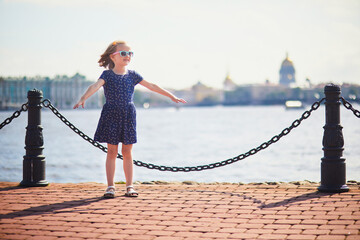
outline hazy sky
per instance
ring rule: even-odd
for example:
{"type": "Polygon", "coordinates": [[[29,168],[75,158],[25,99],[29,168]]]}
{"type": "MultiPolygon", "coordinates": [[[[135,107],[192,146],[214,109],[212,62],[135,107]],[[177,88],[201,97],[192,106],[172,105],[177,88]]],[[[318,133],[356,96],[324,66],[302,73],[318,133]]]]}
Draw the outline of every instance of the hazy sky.
{"type": "Polygon", "coordinates": [[[168,88],[187,88],[199,81],[209,86],[221,87],[228,71],[236,84],[261,83],[267,79],[276,84],[279,80],[279,68],[287,53],[295,66],[297,83],[304,84],[306,76],[314,83],[326,82],[343,83],[360,83],[360,0],[353,0],[180,0],[13,0],[0,0],[0,76],[32,76],[39,75],[52,77],[58,74],[71,76],[78,72],[91,80],[96,80],[103,70],[98,65],[97,61],[109,43],[115,40],[127,40],[135,54],[129,68],[136,70],[147,80],[168,88]]]}

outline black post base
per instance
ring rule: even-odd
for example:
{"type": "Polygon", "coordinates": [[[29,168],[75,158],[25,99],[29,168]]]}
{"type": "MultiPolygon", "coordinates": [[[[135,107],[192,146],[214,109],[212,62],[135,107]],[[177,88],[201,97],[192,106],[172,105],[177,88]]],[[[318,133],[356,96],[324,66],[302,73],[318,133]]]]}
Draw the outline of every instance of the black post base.
{"type": "Polygon", "coordinates": [[[323,192],[331,193],[335,193],[348,192],[349,191],[349,187],[346,185],[333,186],[329,187],[330,186],[324,186],[322,185],[318,187],[318,191],[323,192]]]}
{"type": "Polygon", "coordinates": [[[20,186],[27,187],[45,187],[49,185],[49,182],[45,180],[41,180],[36,182],[28,181],[24,181],[24,180],[20,182],[20,186]]]}

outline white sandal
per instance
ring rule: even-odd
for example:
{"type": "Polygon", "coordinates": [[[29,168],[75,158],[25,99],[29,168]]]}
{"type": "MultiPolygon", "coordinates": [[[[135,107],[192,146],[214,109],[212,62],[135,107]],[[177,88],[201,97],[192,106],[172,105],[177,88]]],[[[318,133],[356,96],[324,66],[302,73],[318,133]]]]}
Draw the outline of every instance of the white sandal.
{"type": "Polygon", "coordinates": [[[115,196],[115,186],[108,186],[105,192],[104,197],[105,198],[114,198],[115,196]]]}
{"type": "Polygon", "coordinates": [[[138,197],[138,193],[135,191],[133,186],[131,185],[129,186],[127,186],[126,189],[127,192],[125,194],[126,197],[138,197]]]}

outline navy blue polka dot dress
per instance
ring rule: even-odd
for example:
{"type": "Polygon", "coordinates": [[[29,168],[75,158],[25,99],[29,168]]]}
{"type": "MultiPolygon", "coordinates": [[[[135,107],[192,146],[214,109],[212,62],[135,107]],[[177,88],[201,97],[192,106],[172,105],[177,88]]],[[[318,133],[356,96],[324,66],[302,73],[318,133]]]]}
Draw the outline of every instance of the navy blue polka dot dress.
{"type": "Polygon", "coordinates": [[[118,75],[111,70],[105,70],[100,77],[106,83],[103,85],[106,102],[103,107],[94,138],[95,141],[104,142],[115,145],[119,144],[120,142],[127,145],[137,143],[136,128],[136,110],[133,101],[134,87],[144,79],[136,72],[132,70],[128,70],[126,74],[122,75],[118,75]]]}

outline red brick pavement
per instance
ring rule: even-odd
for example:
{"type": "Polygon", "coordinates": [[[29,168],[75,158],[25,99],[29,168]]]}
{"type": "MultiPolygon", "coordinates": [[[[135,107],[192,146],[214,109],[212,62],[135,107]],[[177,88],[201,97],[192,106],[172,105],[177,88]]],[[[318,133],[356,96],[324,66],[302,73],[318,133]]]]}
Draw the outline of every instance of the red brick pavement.
{"type": "MultiPolygon", "coordinates": [[[[25,188],[18,187],[16,183],[2,182],[0,186],[0,239],[78,239],[162,239],[166,240],[189,239],[322,239],[330,240],[335,239],[360,239],[360,185],[350,185],[350,192],[338,194],[317,193],[317,184],[297,185],[291,184],[269,185],[240,185],[236,184],[200,185],[173,184],[167,185],[137,185],[136,187],[140,194],[138,198],[125,198],[120,191],[115,199],[101,199],[105,185],[93,183],[73,184],[51,184],[47,187],[25,188]]],[[[118,190],[124,190],[124,185],[117,185],[118,190]]]]}

